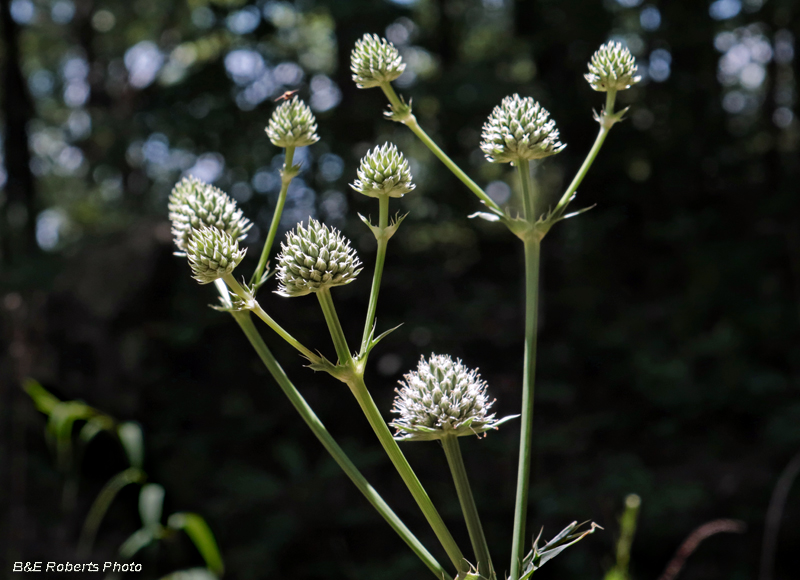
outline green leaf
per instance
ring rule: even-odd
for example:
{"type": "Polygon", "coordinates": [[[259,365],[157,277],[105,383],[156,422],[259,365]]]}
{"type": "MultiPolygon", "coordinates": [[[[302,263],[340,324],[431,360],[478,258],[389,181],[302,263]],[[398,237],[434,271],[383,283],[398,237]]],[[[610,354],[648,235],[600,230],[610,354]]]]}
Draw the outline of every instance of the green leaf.
{"type": "Polygon", "coordinates": [[[37,410],[49,416],[54,407],[61,402],[58,398],[53,395],[48,391],[36,380],[29,378],[24,383],[23,388],[27,394],[31,397],[37,410]]]}
{"type": "Polygon", "coordinates": [[[218,576],[215,575],[206,568],[193,568],[174,572],[161,578],[160,580],[218,580],[218,576]]]}
{"type": "Polygon", "coordinates": [[[48,421],[47,430],[48,436],[55,440],[58,468],[63,472],[68,472],[72,461],[72,431],[75,422],[79,420],[88,420],[96,414],[95,410],[88,406],[77,401],[68,401],[66,402],[58,402],[51,410],[48,421]]]}
{"type": "Polygon", "coordinates": [[[157,539],[156,530],[149,528],[142,528],[133,533],[120,547],[119,550],[120,557],[126,560],[132,559],[136,553],[157,539]]]}
{"type": "Polygon", "coordinates": [[[119,425],[117,432],[121,443],[129,460],[129,464],[133,467],[141,469],[143,467],[144,449],[142,430],[138,424],[133,422],[126,422],[119,425]]]}
{"type": "Polygon", "coordinates": [[[139,497],[139,512],[144,528],[157,529],[160,525],[162,514],[165,491],[161,485],[151,483],[144,485],[141,489],[139,497]]]}
{"type": "Polygon", "coordinates": [[[196,547],[205,561],[207,566],[211,571],[221,577],[224,572],[224,565],[215,539],[211,530],[203,518],[196,513],[180,512],[171,515],[168,520],[168,526],[173,529],[185,531],[196,547]]]}
{"type": "Polygon", "coordinates": [[[572,523],[560,532],[540,549],[538,545],[542,532],[539,535],[534,541],[532,551],[523,559],[522,574],[519,580],[528,580],[536,570],[540,568],[547,562],[559,554],[566,549],[601,527],[592,521],[589,530],[577,531],[583,524],[578,524],[577,521],[572,523]]]}
{"type": "Polygon", "coordinates": [[[89,443],[96,435],[103,431],[112,431],[114,427],[114,420],[105,415],[98,415],[89,419],[79,432],[79,440],[85,445],[89,443]]]}

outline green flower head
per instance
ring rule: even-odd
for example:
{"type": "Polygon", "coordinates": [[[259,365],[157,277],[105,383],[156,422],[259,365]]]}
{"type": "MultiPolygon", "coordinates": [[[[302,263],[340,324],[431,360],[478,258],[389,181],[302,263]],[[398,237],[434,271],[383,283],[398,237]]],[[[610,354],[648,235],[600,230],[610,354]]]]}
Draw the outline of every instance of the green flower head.
{"type": "Polygon", "coordinates": [[[403,155],[397,149],[395,145],[388,142],[381,146],[376,147],[373,151],[369,151],[362,160],[357,174],[358,178],[351,186],[354,190],[371,197],[379,197],[386,196],[398,198],[411,191],[416,187],[412,182],[408,162],[403,155]]]}
{"type": "Polygon", "coordinates": [[[359,88],[371,88],[396,79],[402,74],[406,67],[398,51],[391,42],[374,34],[365,34],[361,39],[357,41],[351,53],[351,65],[352,77],[359,88]]]}
{"type": "Polygon", "coordinates": [[[641,80],[641,76],[635,76],[638,69],[634,58],[627,47],[618,42],[608,42],[600,47],[593,55],[588,66],[590,72],[584,76],[594,90],[604,92],[625,90],[641,80]]]}
{"type": "Polygon", "coordinates": [[[187,253],[189,262],[193,272],[193,277],[201,284],[211,283],[227,274],[231,273],[244,257],[246,249],[239,250],[238,242],[227,233],[216,228],[203,226],[199,229],[193,230],[188,242],[187,253]]]}
{"type": "Polygon", "coordinates": [[[318,141],[316,118],[307,105],[296,96],[290,101],[286,101],[276,108],[269,121],[266,131],[272,143],[279,147],[301,147],[310,145],[318,141]]]}
{"type": "Polygon", "coordinates": [[[500,105],[495,107],[483,127],[481,149],[489,161],[498,163],[513,162],[521,159],[532,160],[551,156],[563,150],[567,146],[559,142],[559,132],[548,111],[530,97],[523,97],[516,94],[503,99],[500,105]]]}

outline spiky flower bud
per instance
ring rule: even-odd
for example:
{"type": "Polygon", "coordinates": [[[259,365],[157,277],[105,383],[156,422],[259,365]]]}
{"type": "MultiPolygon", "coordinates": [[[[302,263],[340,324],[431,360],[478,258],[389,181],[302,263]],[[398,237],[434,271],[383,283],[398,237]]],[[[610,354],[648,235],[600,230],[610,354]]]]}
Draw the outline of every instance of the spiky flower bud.
{"type": "Polygon", "coordinates": [[[378,146],[373,151],[369,151],[361,161],[360,167],[357,173],[358,178],[351,186],[354,190],[371,197],[379,197],[386,196],[398,198],[411,191],[416,187],[411,181],[411,176],[408,162],[395,145],[387,142],[382,146],[378,146]]]}
{"type": "Polygon", "coordinates": [[[377,86],[384,82],[390,82],[398,78],[406,68],[398,51],[390,41],[375,34],[365,34],[361,39],[357,41],[351,53],[351,65],[352,77],[359,88],[369,88],[377,86]]]}
{"type": "Polygon", "coordinates": [[[524,97],[514,94],[503,99],[500,105],[495,107],[483,127],[481,147],[489,162],[513,162],[521,159],[530,160],[547,157],[560,152],[566,145],[559,142],[559,132],[550,118],[550,113],[531,97],[524,97]]]}
{"type": "Polygon", "coordinates": [[[487,413],[494,401],[488,400],[486,393],[487,383],[483,381],[477,371],[469,369],[459,360],[454,361],[450,356],[432,354],[428,361],[422,356],[416,370],[404,375],[405,381],[399,381],[402,388],[396,389],[397,394],[392,411],[401,416],[390,423],[397,431],[395,438],[401,440],[434,440],[448,434],[459,436],[478,434],[493,428],[514,417],[507,417],[499,421],[495,420],[495,415],[487,413]]]}
{"type": "Polygon", "coordinates": [[[324,288],[348,284],[353,281],[361,270],[361,264],[354,249],[350,248],[350,242],[335,228],[329,228],[311,217],[306,228],[301,222],[294,230],[287,233],[286,241],[281,244],[281,253],[278,257],[277,277],[279,281],[278,294],[289,297],[300,296],[319,291],[324,288]]]}
{"type": "Polygon", "coordinates": [[[279,147],[299,147],[311,145],[319,140],[317,133],[317,126],[315,117],[306,103],[296,96],[290,101],[286,101],[276,108],[269,121],[266,131],[272,143],[279,147]]]}
{"type": "Polygon", "coordinates": [[[603,92],[624,90],[641,80],[641,76],[634,76],[638,69],[634,58],[627,47],[618,42],[608,42],[600,47],[593,55],[588,66],[590,72],[584,76],[594,90],[603,92]]]}
{"type": "Polygon", "coordinates": [[[228,234],[238,242],[245,238],[252,225],[237,206],[236,202],[221,190],[191,176],[184,178],[175,185],[169,198],[168,207],[174,241],[181,254],[186,253],[192,231],[205,226],[213,227],[228,234]]]}
{"type": "Polygon", "coordinates": [[[236,239],[225,232],[213,227],[204,227],[193,230],[188,243],[187,254],[195,279],[202,284],[211,283],[229,273],[239,264],[246,253],[246,249],[240,250],[236,239]]]}

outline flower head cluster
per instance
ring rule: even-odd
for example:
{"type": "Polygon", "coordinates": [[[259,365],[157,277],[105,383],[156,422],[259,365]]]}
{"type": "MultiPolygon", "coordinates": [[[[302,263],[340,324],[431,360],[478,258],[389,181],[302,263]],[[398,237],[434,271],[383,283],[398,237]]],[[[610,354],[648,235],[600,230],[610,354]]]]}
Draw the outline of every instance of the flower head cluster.
{"type": "Polygon", "coordinates": [[[279,147],[301,147],[310,145],[318,141],[316,118],[307,105],[296,96],[290,101],[286,101],[276,108],[269,121],[266,131],[272,143],[279,147]]]}
{"type": "Polygon", "coordinates": [[[422,357],[416,370],[404,375],[405,381],[400,381],[401,388],[396,389],[397,394],[392,411],[400,416],[390,424],[397,430],[396,439],[405,440],[434,440],[449,434],[459,436],[477,434],[493,428],[514,417],[508,417],[498,421],[488,411],[493,403],[486,396],[487,383],[483,381],[477,371],[469,369],[459,360],[454,361],[450,356],[432,354],[428,360],[422,357]]]}
{"type": "Polygon", "coordinates": [[[187,254],[195,279],[202,284],[211,283],[234,270],[246,253],[246,249],[239,250],[238,241],[227,233],[216,228],[204,226],[198,229],[193,230],[188,243],[187,254]]]}
{"type": "Polygon", "coordinates": [[[361,160],[360,168],[357,173],[358,178],[351,186],[354,190],[371,197],[381,197],[386,196],[398,198],[411,191],[416,187],[412,182],[408,162],[395,145],[387,142],[371,151],[361,160]]]}
{"type": "Polygon", "coordinates": [[[185,177],[175,185],[169,199],[169,215],[172,225],[172,232],[175,243],[181,254],[186,253],[193,230],[206,226],[213,227],[227,234],[236,241],[244,239],[252,224],[237,206],[236,202],[221,190],[193,177],[185,177]]]}
{"type": "Polygon", "coordinates": [[[634,58],[627,47],[618,42],[610,42],[603,45],[594,53],[588,66],[590,72],[585,77],[594,90],[603,92],[624,90],[641,80],[641,76],[635,76],[638,69],[634,58]]]}
{"type": "Polygon", "coordinates": [[[523,97],[516,94],[503,99],[500,105],[495,107],[483,127],[481,148],[490,162],[513,162],[521,159],[530,160],[542,158],[559,153],[566,145],[559,142],[559,133],[548,111],[530,97],[523,97]]]}
{"type": "Polygon", "coordinates": [[[398,51],[391,42],[374,34],[365,34],[361,39],[357,41],[351,53],[351,65],[352,77],[359,88],[369,88],[377,86],[385,82],[390,82],[396,79],[402,74],[406,67],[398,51]]]}
{"type": "Polygon", "coordinates": [[[348,284],[354,281],[361,269],[361,264],[354,249],[350,248],[350,242],[335,228],[329,228],[320,222],[311,218],[307,227],[300,223],[294,230],[287,233],[286,241],[281,244],[281,253],[278,257],[277,277],[279,281],[278,294],[290,297],[305,295],[329,287],[348,284]]]}

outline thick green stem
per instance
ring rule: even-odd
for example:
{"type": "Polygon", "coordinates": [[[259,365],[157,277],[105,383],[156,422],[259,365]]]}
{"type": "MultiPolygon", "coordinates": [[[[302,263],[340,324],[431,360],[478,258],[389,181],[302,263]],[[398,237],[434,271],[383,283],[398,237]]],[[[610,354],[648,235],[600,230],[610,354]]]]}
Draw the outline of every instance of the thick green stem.
{"type": "Polygon", "coordinates": [[[330,293],[330,288],[325,287],[321,289],[316,293],[332,338],[337,355],[339,364],[345,366],[353,366],[353,360],[342,328],[330,293]]]}
{"type": "MultiPolygon", "coordinates": [[[[456,165],[447,155],[427,134],[419,125],[414,115],[409,112],[408,116],[400,121],[411,129],[412,131],[456,177],[460,180],[480,199],[488,206],[499,212],[502,212],[500,206],[489,197],[483,189],[479,186],[456,165]]],[[[386,82],[380,85],[390,103],[395,110],[399,110],[404,106],[397,95],[390,83],[386,82]]]]}
{"type": "Polygon", "coordinates": [[[528,223],[535,224],[537,216],[535,214],[535,202],[531,182],[529,161],[525,159],[520,159],[515,162],[519,173],[522,187],[522,192],[524,216],[528,223]]]}
{"type": "Polygon", "coordinates": [[[540,240],[533,236],[524,241],[525,259],[525,287],[526,291],[525,312],[525,342],[520,442],[513,536],[510,580],[519,579],[520,568],[524,554],[526,538],[525,534],[532,449],[532,423],[534,407],[534,395],[537,339],[539,263],[540,259],[540,240]]]}
{"type": "Polygon", "coordinates": [[[291,146],[285,148],[285,160],[282,175],[282,184],[275,211],[273,215],[269,231],[256,269],[251,280],[251,284],[260,280],[264,272],[279,225],[286,199],[289,186],[296,173],[293,170],[292,164],[295,147],[291,146]]]}
{"type": "Polygon", "coordinates": [[[618,120],[614,115],[614,107],[616,94],[615,90],[607,92],[606,105],[599,119],[600,129],[595,141],[591,149],[577,173],[555,208],[555,213],[563,209],[571,200],[577,189],[583,180],[594,161],[602,146],[610,130],[618,120]]]}
{"type": "Polygon", "coordinates": [[[454,482],[470,537],[477,564],[478,570],[482,577],[492,579],[496,577],[483,529],[471,489],[460,449],[458,437],[454,435],[445,435],[441,440],[454,482]]]}
{"type": "Polygon", "coordinates": [[[244,301],[250,304],[250,309],[283,339],[310,360],[314,360],[319,357],[315,354],[296,339],[284,329],[262,309],[260,305],[246,289],[241,286],[230,272],[222,278],[229,287],[235,293],[244,301]]]}
{"type": "Polygon", "coordinates": [[[355,374],[348,384],[384,449],[423,513],[425,517],[459,573],[467,573],[469,566],[462,553],[421,483],[394,439],[387,425],[376,406],[360,374],[355,374]]]}
{"type": "Polygon", "coordinates": [[[375,321],[378,298],[388,242],[387,232],[389,216],[389,197],[384,195],[379,198],[379,225],[380,235],[376,236],[377,240],[377,251],[375,267],[367,315],[361,343],[361,354],[365,353],[367,350],[375,321]]]}
{"type": "Polygon", "coordinates": [[[333,438],[282,369],[264,342],[247,312],[231,312],[237,322],[264,364],[299,414],[328,452],[363,495],[401,538],[433,573],[438,579],[451,580],[451,577],[390,508],[378,493],[368,482],[333,438]]]}

